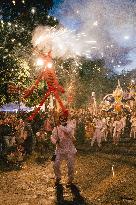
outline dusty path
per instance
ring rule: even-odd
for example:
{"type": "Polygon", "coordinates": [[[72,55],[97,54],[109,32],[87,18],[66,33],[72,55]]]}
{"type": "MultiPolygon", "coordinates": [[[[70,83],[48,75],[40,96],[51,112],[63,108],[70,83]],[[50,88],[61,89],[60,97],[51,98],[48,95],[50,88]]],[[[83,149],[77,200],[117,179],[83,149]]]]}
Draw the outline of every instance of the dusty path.
{"type": "MultiPolygon", "coordinates": [[[[52,163],[50,160],[46,160],[43,164],[38,164],[31,159],[26,162],[21,170],[17,171],[4,172],[0,172],[0,205],[48,205],[61,204],[68,205],[66,204],[87,205],[136,205],[136,141],[129,143],[125,142],[116,147],[110,144],[105,144],[100,150],[97,148],[92,148],[87,144],[81,147],[78,152],[76,163],[75,186],[66,188],[67,177],[62,178],[62,185],[56,188],[54,186],[54,176],[53,172],[52,163]]],[[[62,164],[63,171],[63,177],[66,173],[66,168],[65,163],[62,164]]]]}

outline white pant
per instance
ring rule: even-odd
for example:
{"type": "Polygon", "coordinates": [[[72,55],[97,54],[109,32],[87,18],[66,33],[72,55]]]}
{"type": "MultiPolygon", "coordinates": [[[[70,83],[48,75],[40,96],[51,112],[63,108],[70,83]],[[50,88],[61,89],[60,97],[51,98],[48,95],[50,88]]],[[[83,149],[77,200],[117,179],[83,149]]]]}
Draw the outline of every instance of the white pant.
{"type": "Polygon", "coordinates": [[[61,179],[61,169],[60,171],[61,162],[62,160],[66,160],[67,164],[68,172],[68,176],[69,180],[73,180],[74,176],[74,168],[75,154],[67,153],[68,154],[63,154],[57,153],[53,168],[54,168],[55,177],[59,179],[61,179]]]}
{"type": "Polygon", "coordinates": [[[102,133],[100,129],[96,129],[95,131],[91,142],[91,145],[92,147],[95,141],[96,140],[98,144],[99,148],[101,146],[102,134],[102,133]]]}

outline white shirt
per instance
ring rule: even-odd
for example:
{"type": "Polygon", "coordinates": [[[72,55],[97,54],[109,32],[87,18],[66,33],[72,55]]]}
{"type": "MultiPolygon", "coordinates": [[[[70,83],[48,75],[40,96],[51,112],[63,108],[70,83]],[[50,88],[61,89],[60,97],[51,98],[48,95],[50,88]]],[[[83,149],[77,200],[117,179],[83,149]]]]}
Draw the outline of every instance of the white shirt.
{"type": "Polygon", "coordinates": [[[55,144],[56,144],[56,155],[57,153],[64,154],[69,154],[67,153],[75,154],[77,151],[73,143],[73,128],[72,123],[68,122],[66,126],[64,126],[60,125],[54,128],[52,132],[51,139],[52,143],[55,144]],[[59,143],[56,142],[59,141],[59,143]]]}

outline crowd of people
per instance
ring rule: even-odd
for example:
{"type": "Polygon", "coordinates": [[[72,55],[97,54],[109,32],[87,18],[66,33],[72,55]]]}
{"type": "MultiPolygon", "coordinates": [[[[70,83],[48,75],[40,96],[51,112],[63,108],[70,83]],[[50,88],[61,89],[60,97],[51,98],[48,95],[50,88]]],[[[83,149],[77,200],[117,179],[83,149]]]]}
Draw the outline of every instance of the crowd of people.
{"type": "MultiPolygon", "coordinates": [[[[53,128],[55,127],[58,122],[55,122],[53,115],[47,114],[49,115],[44,116],[42,123],[29,121],[27,117],[21,116],[16,113],[1,113],[0,120],[0,157],[2,161],[16,163],[22,162],[28,156],[35,152],[42,156],[46,153],[50,143],[50,137],[52,133],[53,128]]],[[[86,111],[82,109],[83,110],[73,110],[69,112],[68,120],[73,122],[74,119],[74,124],[73,135],[78,143],[82,143],[86,140],[89,140],[90,146],[94,146],[95,141],[100,148],[102,146],[104,141],[110,140],[114,145],[118,145],[120,141],[122,136],[127,134],[127,137],[136,138],[136,114],[135,110],[130,113],[126,113],[122,112],[118,114],[119,113],[107,112],[103,111],[98,114],[92,115],[87,109],[86,111]]]]}
{"type": "Polygon", "coordinates": [[[91,146],[93,146],[95,141],[96,141],[99,147],[101,147],[103,141],[107,141],[109,137],[114,145],[118,145],[119,141],[120,141],[122,136],[127,135],[127,137],[135,137],[133,128],[135,125],[134,126],[134,122],[136,119],[136,114],[134,113],[132,113],[130,117],[130,115],[120,114],[121,115],[113,114],[106,114],[99,115],[94,117],[91,126],[95,128],[93,129],[92,127],[92,133],[91,146]]]}
{"type": "Polygon", "coordinates": [[[35,143],[35,139],[33,133],[33,131],[31,125],[27,120],[27,118],[24,122],[24,120],[20,118],[19,119],[17,114],[9,113],[10,114],[4,113],[1,114],[0,123],[0,156],[2,161],[6,163],[10,162],[14,163],[23,161],[24,160],[24,156],[30,155],[31,154],[35,143]]]}

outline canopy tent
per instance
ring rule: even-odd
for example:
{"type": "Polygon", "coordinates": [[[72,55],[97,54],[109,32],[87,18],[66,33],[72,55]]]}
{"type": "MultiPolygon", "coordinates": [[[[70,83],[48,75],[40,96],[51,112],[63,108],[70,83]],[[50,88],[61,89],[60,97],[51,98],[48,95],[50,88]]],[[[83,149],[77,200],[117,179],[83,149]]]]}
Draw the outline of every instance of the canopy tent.
{"type": "Polygon", "coordinates": [[[10,112],[25,111],[30,112],[31,111],[35,108],[32,107],[32,108],[25,106],[25,104],[21,102],[20,103],[18,102],[11,102],[7,104],[4,104],[4,105],[0,107],[0,111],[3,112],[10,112]]]}

